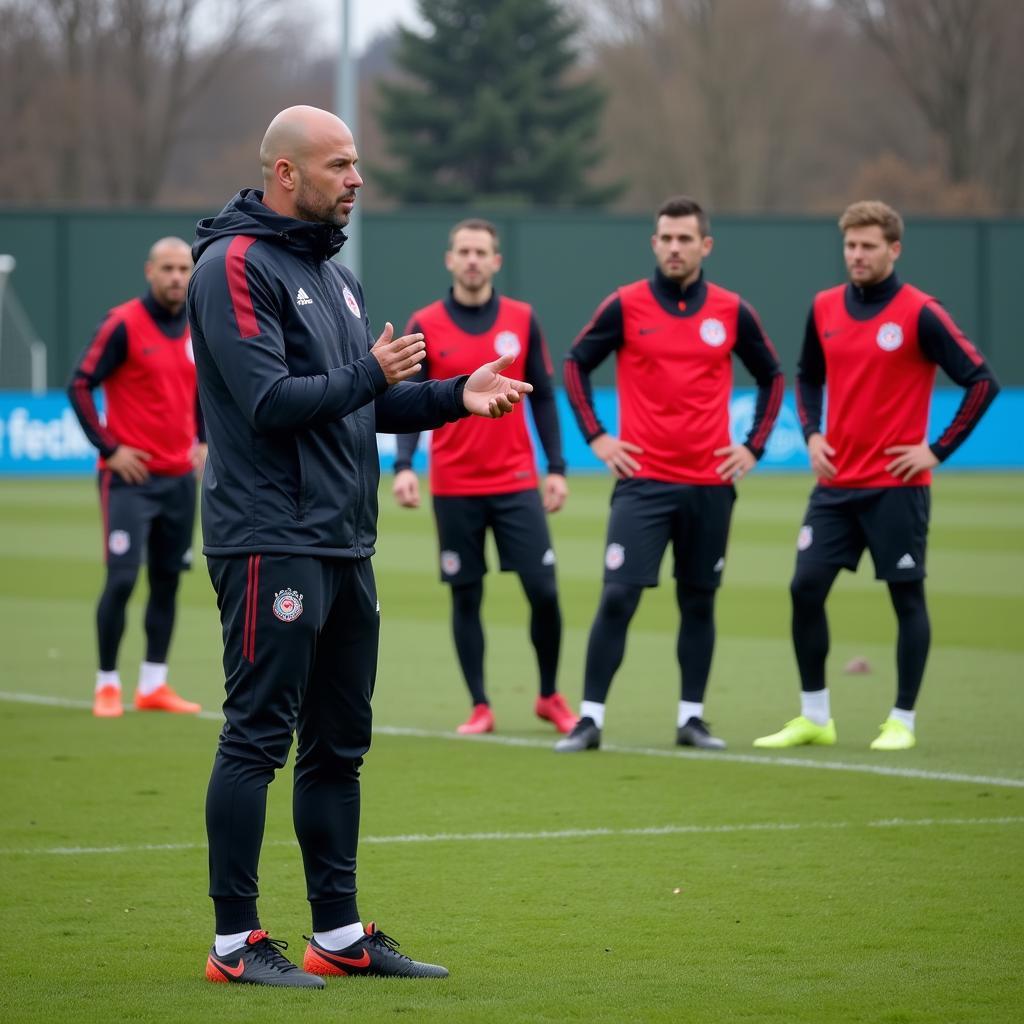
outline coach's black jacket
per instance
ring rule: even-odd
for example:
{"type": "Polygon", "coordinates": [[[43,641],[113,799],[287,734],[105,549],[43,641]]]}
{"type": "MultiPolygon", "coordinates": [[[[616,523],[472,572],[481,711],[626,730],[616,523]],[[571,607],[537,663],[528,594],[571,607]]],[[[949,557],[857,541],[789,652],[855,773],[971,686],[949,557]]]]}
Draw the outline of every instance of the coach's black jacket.
{"type": "Polygon", "coordinates": [[[205,554],[302,553],[326,557],[363,558],[372,555],[376,538],[378,463],[375,432],[406,432],[433,428],[466,415],[461,400],[466,378],[388,387],[382,370],[368,350],[374,342],[359,281],[331,258],[342,247],[344,234],[330,225],[294,220],[274,213],[262,203],[262,192],[245,189],[215,217],[199,222],[193,253],[196,263],[188,291],[188,311],[209,449],[203,485],[202,514],[205,554]]]}

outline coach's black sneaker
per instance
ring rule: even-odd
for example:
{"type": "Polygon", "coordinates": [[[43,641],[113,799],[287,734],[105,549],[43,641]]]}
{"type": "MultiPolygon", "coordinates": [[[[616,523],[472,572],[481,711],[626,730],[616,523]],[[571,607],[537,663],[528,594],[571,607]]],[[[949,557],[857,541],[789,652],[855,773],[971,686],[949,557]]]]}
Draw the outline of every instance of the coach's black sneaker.
{"type": "Polygon", "coordinates": [[[578,752],[600,748],[601,738],[601,731],[591,717],[582,717],[575,725],[570,733],[555,744],[554,751],[559,752],[578,752]]]}
{"type": "Polygon", "coordinates": [[[701,718],[694,716],[688,719],[686,723],[678,728],[676,743],[680,746],[691,746],[703,749],[714,750],[722,750],[726,748],[725,741],[711,735],[708,725],[701,718]]]}
{"type": "Polygon", "coordinates": [[[333,951],[324,948],[314,938],[306,937],[308,942],[303,961],[303,969],[311,975],[334,976],[360,976],[422,978],[446,978],[449,973],[445,967],[416,961],[397,952],[398,942],[377,929],[376,925],[372,922],[366,926],[364,937],[355,943],[341,950],[333,951]]]}
{"type": "Polygon", "coordinates": [[[206,977],[210,982],[251,984],[283,987],[325,988],[325,983],[323,979],[300,969],[280,952],[288,947],[287,941],[270,939],[267,931],[255,930],[249,934],[244,945],[223,957],[217,955],[215,946],[211,948],[206,965],[206,977]]]}

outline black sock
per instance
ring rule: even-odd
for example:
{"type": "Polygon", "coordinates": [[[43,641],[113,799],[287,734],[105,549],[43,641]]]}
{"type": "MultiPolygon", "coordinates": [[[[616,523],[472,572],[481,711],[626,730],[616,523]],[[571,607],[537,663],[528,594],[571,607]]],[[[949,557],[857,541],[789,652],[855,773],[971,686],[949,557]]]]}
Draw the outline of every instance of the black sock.
{"type": "Polygon", "coordinates": [[[557,677],[562,631],[562,621],[558,598],[556,581],[553,575],[519,577],[530,606],[530,638],[536,653],[539,676],[539,692],[542,697],[550,696],[556,692],[557,677]]]}
{"type": "Polygon", "coordinates": [[[930,646],[931,631],[925,596],[923,580],[902,582],[889,582],[888,587],[898,622],[898,634],[896,654],[897,672],[897,694],[895,708],[912,712],[920,689],[930,646]]]}
{"type": "Polygon", "coordinates": [[[604,583],[597,613],[591,628],[587,648],[584,687],[584,700],[605,704],[612,680],[623,659],[628,626],[638,606],[642,593],[642,587],[615,583],[604,583]]]}
{"type": "Polygon", "coordinates": [[[452,586],[452,628],[457,657],[474,705],[488,702],[484,687],[484,655],[485,645],[481,614],[484,583],[480,580],[467,585],[452,586]]]}
{"type": "Polygon", "coordinates": [[[677,581],[676,588],[677,600],[680,611],[680,625],[677,640],[677,655],[681,673],[681,700],[696,703],[703,703],[715,644],[714,600],[716,592],[712,589],[697,589],[677,581]]]}

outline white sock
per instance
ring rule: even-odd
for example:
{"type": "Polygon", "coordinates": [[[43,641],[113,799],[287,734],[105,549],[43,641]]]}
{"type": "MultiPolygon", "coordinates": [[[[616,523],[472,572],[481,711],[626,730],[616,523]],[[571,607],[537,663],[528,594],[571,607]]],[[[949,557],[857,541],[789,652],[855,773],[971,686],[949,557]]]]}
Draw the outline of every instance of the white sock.
{"type": "Polygon", "coordinates": [[[893,708],[888,717],[901,723],[907,727],[912,732],[914,732],[915,726],[915,711],[893,708]]]}
{"type": "Polygon", "coordinates": [[[150,695],[166,683],[168,665],[143,661],[140,666],[138,686],[138,692],[143,696],[150,695]]]}
{"type": "Polygon", "coordinates": [[[703,720],[704,710],[704,706],[703,702],[692,702],[680,700],[678,705],[677,726],[682,727],[693,717],[703,720]]]}
{"type": "Polygon", "coordinates": [[[217,934],[215,937],[215,951],[218,956],[224,956],[244,945],[251,931],[246,929],[246,931],[224,935],[217,934]]]}
{"type": "Polygon", "coordinates": [[[826,726],[831,717],[829,692],[826,687],[821,690],[813,691],[801,691],[801,715],[817,725],[826,726]]]}
{"type": "Polygon", "coordinates": [[[361,922],[357,922],[324,932],[313,931],[313,937],[317,943],[326,949],[336,951],[347,948],[362,938],[365,933],[361,922]]]}
{"type": "Polygon", "coordinates": [[[599,729],[603,728],[605,713],[605,707],[604,703],[583,700],[581,703],[580,718],[589,717],[599,729]]]}
{"type": "Polygon", "coordinates": [[[108,671],[97,671],[95,689],[97,692],[106,687],[113,686],[120,690],[121,686],[119,674],[118,670],[108,671]]]}

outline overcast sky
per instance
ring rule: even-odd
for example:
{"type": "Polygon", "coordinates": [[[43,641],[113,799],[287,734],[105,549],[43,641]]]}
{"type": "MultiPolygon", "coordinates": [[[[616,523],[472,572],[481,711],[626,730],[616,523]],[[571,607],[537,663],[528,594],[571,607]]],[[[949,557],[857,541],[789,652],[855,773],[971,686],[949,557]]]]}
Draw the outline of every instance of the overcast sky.
{"type": "MultiPolygon", "coordinates": [[[[356,48],[359,53],[374,36],[393,27],[399,21],[412,27],[420,27],[422,23],[417,16],[417,0],[349,0],[353,22],[352,29],[356,48]]],[[[307,0],[311,7],[320,12],[322,20],[318,26],[318,36],[326,47],[336,46],[340,33],[342,0],[307,0]]]]}

